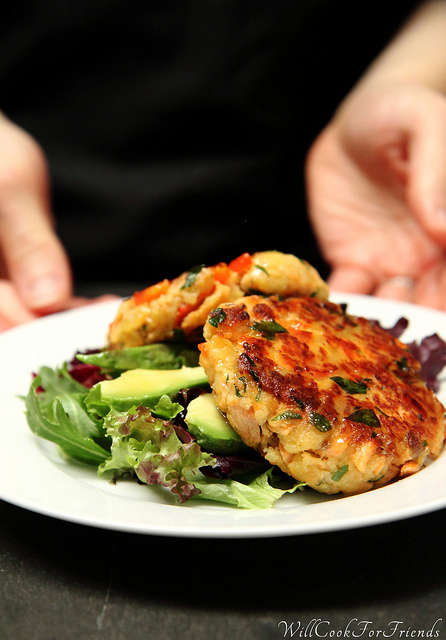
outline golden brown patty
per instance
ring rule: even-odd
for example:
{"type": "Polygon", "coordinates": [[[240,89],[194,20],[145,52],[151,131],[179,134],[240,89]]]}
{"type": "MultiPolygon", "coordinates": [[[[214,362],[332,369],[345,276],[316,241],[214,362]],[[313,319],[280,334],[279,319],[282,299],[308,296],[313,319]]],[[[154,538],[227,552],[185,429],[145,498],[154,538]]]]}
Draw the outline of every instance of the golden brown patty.
{"type": "Polygon", "coordinates": [[[280,299],[274,296],[269,298],[253,295],[232,303],[223,304],[211,313],[204,327],[205,344],[200,345],[201,361],[212,387],[216,403],[245,442],[287,473],[323,493],[362,492],[418,470],[428,455],[437,456],[442,448],[445,434],[444,408],[420,377],[418,363],[403,344],[384,330],[371,324],[368,320],[347,315],[341,306],[312,297],[280,299]]]}
{"type": "Polygon", "coordinates": [[[328,298],[328,287],[314,268],[305,261],[294,256],[276,251],[267,251],[251,254],[245,253],[228,264],[221,262],[211,267],[200,265],[170,281],[166,279],[135,294],[122,302],[115,319],[110,326],[109,335],[109,345],[113,348],[129,347],[170,340],[179,332],[188,340],[196,340],[197,333],[201,336],[202,328],[210,311],[215,307],[223,303],[236,300],[254,291],[258,293],[285,295],[298,295],[309,294],[324,298],[328,298]]]}

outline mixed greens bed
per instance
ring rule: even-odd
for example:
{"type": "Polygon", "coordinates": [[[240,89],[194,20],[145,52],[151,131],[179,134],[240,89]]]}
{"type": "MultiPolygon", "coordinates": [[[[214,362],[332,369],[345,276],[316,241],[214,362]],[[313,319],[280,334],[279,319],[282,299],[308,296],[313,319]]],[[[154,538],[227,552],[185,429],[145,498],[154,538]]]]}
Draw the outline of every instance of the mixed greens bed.
{"type": "MultiPolygon", "coordinates": [[[[142,484],[159,486],[172,493],[177,503],[183,504],[191,500],[209,500],[247,509],[270,509],[283,494],[305,489],[304,485],[284,474],[244,444],[212,403],[206,402],[211,396],[204,371],[198,365],[198,348],[189,346],[160,343],[117,350],[102,350],[76,354],[74,358],[55,368],[44,366],[35,375],[26,398],[26,416],[30,428],[36,435],[54,443],[62,455],[73,462],[92,465],[99,475],[113,482],[132,477],[142,484]],[[198,404],[205,413],[202,418],[197,413],[198,404]]],[[[429,386],[438,391],[438,375],[446,364],[446,343],[435,333],[418,343],[407,344],[408,348],[421,362],[421,372],[429,386]]],[[[389,331],[398,338],[405,329],[408,321],[401,319],[389,331]]]]}
{"type": "Polygon", "coordinates": [[[200,396],[208,396],[210,392],[203,371],[197,364],[198,351],[180,348],[174,345],[156,344],[119,350],[78,353],[72,361],[65,362],[58,368],[42,367],[34,378],[26,399],[26,415],[29,426],[36,435],[56,444],[61,454],[75,462],[94,465],[99,475],[113,482],[130,477],[148,485],[159,485],[170,490],[179,504],[193,499],[205,499],[249,509],[271,508],[282,495],[301,489],[303,485],[286,476],[240,442],[235,433],[203,437],[198,426],[193,436],[187,420],[189,405],[200,396]],[[128,376],[148,378],[140,372],[153,372],[152,379],[168,378],[170,372],[185,372],[186,376],[177,376],[178,383],[146,386],[143,394],[113,391],[128,376]],[[185,379],[192,381],[189,388],[180,385],[185,379]],[[194,385],[194,380],[201,380],[200,385],[194,385]]]}

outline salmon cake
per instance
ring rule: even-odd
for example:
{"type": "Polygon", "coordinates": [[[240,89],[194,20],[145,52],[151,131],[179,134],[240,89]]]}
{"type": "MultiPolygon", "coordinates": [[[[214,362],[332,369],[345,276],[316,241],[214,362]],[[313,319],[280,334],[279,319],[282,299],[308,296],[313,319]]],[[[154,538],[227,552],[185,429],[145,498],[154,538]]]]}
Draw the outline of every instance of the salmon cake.
{"type": "Polygon", "coordinates": [[[436,457],[441,452],[445,436],[445,409],[420,376],[420,365],[403,343],[367,319],[348,315],[342,306],[311,296],[288,297],[252,295],[220,305],[210,313],[204,327],[205,342],[200,345],[200,363],[205,370],[213,391],[214,401],[244,442],[286,473],[322,493],[360,493],[418,471],[429,457],[436,457]]]}
{"type": "Polygon", "coordinates": [[[173,280],[166,279],[136,293],[121,303],[116,317],[110,326],[108,342],[111,348],[131,347],[171,340],[181,336],[187,341],[199,341],[202,336],[202,328],[210,311],[220,304],[238,299],[255,291],[263,294],[294,295],[309,294],[324,298],[328,297],[328,287],[319,274],[309,263],[294,256],[277,251],[265,251],[252,254],[245,253],[228,264],[221,262],[213,266],[198,265],[173,280]]]}

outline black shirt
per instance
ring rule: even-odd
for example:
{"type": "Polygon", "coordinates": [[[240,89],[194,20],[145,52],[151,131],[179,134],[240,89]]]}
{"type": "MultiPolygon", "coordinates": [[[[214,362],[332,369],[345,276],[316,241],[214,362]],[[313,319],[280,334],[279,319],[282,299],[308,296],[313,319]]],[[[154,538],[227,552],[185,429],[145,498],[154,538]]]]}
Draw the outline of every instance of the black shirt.
{"type": "Polygon", "coordinates": [[[19,0],[4,10],[0,27],[0,106],[9,117],[32,133],[43,146],[49,161],[53,190],[53,205],[59,233],[70,255],[77,281],[138,281],[146,283],[173,276],[193,265],[231,259],[240,253],[273,248],[296,253],[325,272],[306,218],[303,171],[306,150],[367,65],[385,45],[414,3],[406,1],[364,3],[339,0],[80,0],[70,4],[52,0],[19,0]]]}

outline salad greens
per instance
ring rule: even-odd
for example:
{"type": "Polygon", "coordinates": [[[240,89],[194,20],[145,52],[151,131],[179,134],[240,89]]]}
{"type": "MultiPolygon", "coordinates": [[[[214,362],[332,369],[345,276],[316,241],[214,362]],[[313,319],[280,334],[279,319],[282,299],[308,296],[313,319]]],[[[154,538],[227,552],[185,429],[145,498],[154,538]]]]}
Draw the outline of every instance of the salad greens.
{"type": "Polygon", "coordinates": [[[54,370],[43,366],[32,383],[26,401],[26,413],[29,426],[34,433],[39,436],[55,443],[65,455],[79,461],[92,464],[100,464],[108,458],[109,453],[105,439],[105,432],[100,422],[86,411],[83,401],[86,395],[87,389],[82,390],[82,386],[71,378],[66,368],[54,370]]]}
{"type": "Polygon", "coordinates": [[[95,466],[99,475],[113,482],[131,476],[141,483],[161,486],[171,491],[180,505],[192,499],[211,500],[248,509],[270,509],[280,497],[304,486],[271,466],[253,452],[247,458],[217,455],[203,449],[188,430],[184,419],[189,401],[204,391],[203,388],[182,389],[172,394],[163,393],[147,407],[141,404],[122,410],[102,397],[100,403],[92,402],[102,381],[115,379],[129,369],[175,369],[196,365],[196,354],[177,345],[158,344],[112,351],[103,350],[91,353],[77,354],[73,361],[64,363],[59,368],[42,367],[34,378],[25,401],[28,425],[34,434],[56,444],[63,456],[74,461],[95,466]]]}
{"type": "Polygon", "coordinates": [[[155,369],[159,370],[170,369],[178,369],[184,366],[197,366],[199,353],[197,349],[189,348],[182,345],[169,345],[162,343],[156,343],[140,347],[130,347],[119,350],[103,350],[96,352],[81,354],[77,354],[77,359],[84,363],[101,367],[103,369],[109,369],[112,371],[122,371],[132,369],[155,369]]]}
{"type": "MultiPolygon", "coordinates": [[[[98,474],[115,482],[124,477],[131,477],[143,484],[160,486],[170,490],[180,505],[192,499],[205,499],[250,509],[271,508],[280,497],[304,487],[252,451],[246,455],[225,455],[199,444],[188,429],[186,417],[189,402],[205,391],[206,379],[198,370],[198,349],[182,344],[160,344],[116,350],[102,350],[76,354],[75,358],[54,369],[43,365],[34,378],[25,401],[28,425],[34,434],[56,444],[63,456],[76,462],[95,466],[98,474]],[[142,375],[144,393],[135,396],[130,403],[125,395],[121,397],[105,392],[116,386],[113,382],[122,377],[132,378],[134,370],[159,370],[158,383],[169,370],[177,372],[172,378],[178,380],[180,372],[193,372],[187,383],[169,390],[159,383],[157,392],[148,381],[152,375],[142,375]]],[[[435,334],[406,346],[421,363],[421,375],[435,392],[439,386],[438,376],[446,364],[446,343],[435,334]]],[[[351,393],[365,393],[365,381],[355,382],[346,378],[332,377],[337,384],[351,393]]],[[[373,411],[355,411],[349,418],[376,427],[381,425],[373,411]]],[[[314,412],[311,417],[313,424],[323,432],[330,428],[326,417],[314,412]]],[[[283,328],[278,325],[260,325],[255,328],[272,336],[283,328]]],[[[401,318],[389,332],[398,337],[407,326],[407,321],[401,318]]],[[[274,419],[300,419],[301,415],[284,413],[274,419]]],[[[211,317],[217,324],[221,319],[218,308],[211,317]]],[[[337,473],[338,480],[346,470],[345,465],[337,473]]]]}

